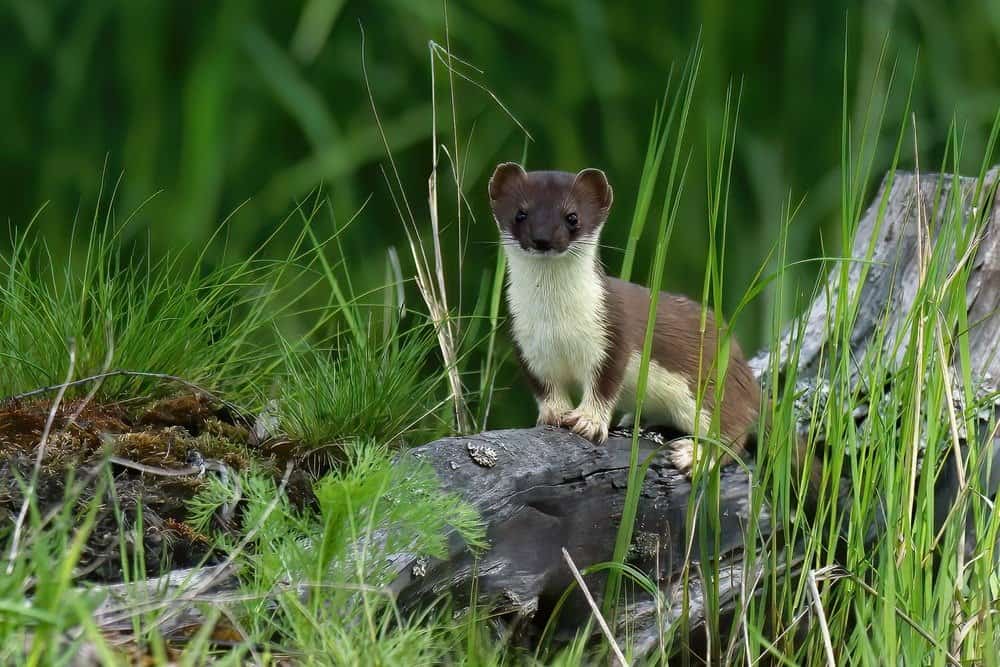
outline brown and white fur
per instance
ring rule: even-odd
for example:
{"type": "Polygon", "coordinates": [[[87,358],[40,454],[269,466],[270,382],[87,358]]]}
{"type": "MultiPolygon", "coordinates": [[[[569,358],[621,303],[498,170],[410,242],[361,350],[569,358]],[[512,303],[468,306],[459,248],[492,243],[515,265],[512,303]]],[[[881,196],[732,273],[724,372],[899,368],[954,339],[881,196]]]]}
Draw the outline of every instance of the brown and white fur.
{"type": "MultiPolygon", "coordinates": [[[[649,309],[649,289],[605,275],[598,254],[600,233],[614,198],[604,172],[589,168],[576,174],[552,171],[525,172],[518,164],[506,163],[497,166],[488,186],[491,203],[507,258],[508,274],[507,294],[515,348],[539,406],[538,423],[566,427],[597,443],[605,442],[614,410],[628,412],[634,409],[638,371],[649,309]],[[575,392],[581,397],[575,408],[571,397],[575,392]]],[[[710,312],[703,335],[700,329],[702,307],[684,296],[660,293],[642,418],[645,425],[672,426],[686,433],[707,437],[716,400],[720,400],[720,434],[731,450],[739,452],[756,423],[759,406],[759,388],[736,342],[732,340],[723,391],[717,393],[715,357],[718,331],[710,312]],[[703,390],[700,410],[696,397],[700,386],[703,390]]],[[[670,456],[677,468],[688,474],[698,457],[692,438],[676,442],[670,456]]]]}

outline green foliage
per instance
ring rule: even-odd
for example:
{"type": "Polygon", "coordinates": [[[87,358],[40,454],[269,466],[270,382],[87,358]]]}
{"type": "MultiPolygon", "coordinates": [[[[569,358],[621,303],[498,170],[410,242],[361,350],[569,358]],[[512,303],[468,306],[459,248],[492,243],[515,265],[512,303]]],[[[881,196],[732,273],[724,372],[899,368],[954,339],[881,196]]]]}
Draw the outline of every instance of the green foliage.
{"type": "MultiPolygon", "coordinates": [[[[253,630],[267,636],[278,630],[302,652],[339,656],[349,664],[406,664],[410,660],[453,653],[459,633],[452,621],[433,615],[401,623],[391,601],[379,590],[391,572],[388,556],[404,551],[428,557],[445,557],[450,533],[456,532],[471,549],[485,547],[483,527],[476,511],[454,494],[442,492],[434,472],[413,458],[394,462],[387,448],[364,442],[347,447],[347,464],[314,483],[317,509],[295,510],[280,492],[273,477],[251,474],[240,477],[245,501],[242,521],[246,530],[255,530],[254,539],[239,556],[248,604],[244,610],[253,630]],[[276,600],[277,608],[263,614],[269,600],[276,600]],[[297,582],[298,586],[282,586],[287,581],[297,582]]],[[[221,506],[230,496],[210,486],[195,499],[196,514],[202,516],[221,506]]]]}
{"type": "MultiPolygon", "coordinates": [[[[457,531],[471,547],[484,547],[484,532],[477,515],[459,497],[452,494],[435,493],[439,483],[434,473],[425,465],[412,460],[404,459],[394,464],[381,447],[361,446],[352,451],[347,467],[320,480],[314,489],[319,505],[323,530],[316,562],[316,574],[318,579],[336,556],[343,558],[348,545],[363,540],[379,540],[379,550],[387,554],[405,549],[434,558],[443,558],[447,555],[445,530],[450,527],[457,531]]],[[[363,581],[373,583],[367,576],[363,581]]]]}
{"type": "MultiPolygon", "coordinates": [[[[10,558],[14,521],[7,521],[0,530],[0,544],[3,548],[0,581],[0,661],[4,664],[35,665],[57,664],[67,661],[80,650],[78,643],[59,641],[66,628],[79,626],[81,617],[89,617],[100,601],[73,586],[74,570],[92,533],[102,497],[107,487],[106,478],[97,483],[97,492],[87,501],[73,495],[62,505],[46,512],[32,500],[27,518],[25,536],[14,558],[10,558]],[[32,594],[30,600],[25,593],[30,590],[32,594]]],[[[66,487],[75,489],[75,479],[70,474],[66,487]]]]}
{"type": "MultiPolygon", "coordinates": [[[[388,448],[365,441],[346,446],[346,464],[316,481],[313,486],[317,510],[294,510],[278,488],[274,477],[257,472],[241,473],[238,483],[244,502],[241,521],[247,531],[255,527],[254,549],[249,549],[245,557],[256,577],[279,579],[291,575],[314,582],[353,580],[358,585],[376,585],[384,575],[384,556],[403,550],[429,557],[445,557],[448,532],[456,531],[471,548],[484,548],[484,531],[477,512],[454,494],[441,492],[440,483],[431,469],[412,458],[395,461],[388,448]],[[351,551],[359,544],[364,544],[360,553],[351,551]],[[303,544],[302,537],[309,536],[309,544],[303,544]]],[[[211,516],[225,504],[235,499],[234,486],[217,481],[204,487],[190,503],[191,521],[200,528],[209,527],[211,516]]]]}
{"type": "MultiPolygon", "coordinates": [[[[658,229],[655,238],[655,256],[648,283],[651,296],[636,386],[636,401],[630,457],[629,480],[621,522],[616,538],[613,558],[616,563],[623,563],[630,545],[645,469],[638,460],[640,425],[652,351],[653,336],[664,265],[677,216],[690,160],[686,158],[686,129],[700,66],[702,52],[700,44],[695,47],[682,75],[677,96],[672,100],[669,113],[664,117],[662,109],[655,116],[649,144],[652,153],[645,166],[636,217],[632,224],[639,229],[630,236],[630,248],[635,248],[632,239],[638,240],[646,220],[638,215],[639,211],[648,210],[648,202],[660,179],[659,168],[668,139],[673,138],[674,149],[667,177],[658,229]]],[[[605,600],[605,613],[611,611],[619,599],[620,572],[614,569],[609,572],[605,600]]],[[[625,270],[630,270],[630,264],[626,263],[625,270]]]]}
{"type": "Polygon", "coordinates": [[[187,502],[188,522],[193,529],[204,534],[210,530],[213,519],[217,512],[225,506],[238,501],[242,492],[242,487],[254,488],[260,477],[241,474],[237,482],[239,486],[233,483],[228,483],[216,475],[207,476],[204,484],[198,493],[187,502]]]}

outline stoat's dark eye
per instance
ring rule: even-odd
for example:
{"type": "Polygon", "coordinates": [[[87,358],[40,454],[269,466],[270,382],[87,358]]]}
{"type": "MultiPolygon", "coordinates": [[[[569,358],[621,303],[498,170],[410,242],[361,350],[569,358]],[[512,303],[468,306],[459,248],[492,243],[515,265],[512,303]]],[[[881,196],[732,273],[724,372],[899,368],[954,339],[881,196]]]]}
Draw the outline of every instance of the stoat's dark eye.
{"type": "Polygon", "coordinates": [[[566,214],[566,222],[568,226],[571,230],[576,230],[579,225],[578,215],[574,212],[566,214]]]}
{"type": "Polygon", "coordinates": [[[527,217],[527,213],[522,210],[518,210],[514,218],[515,222],[519,223],[524,221],[527,217]]]}

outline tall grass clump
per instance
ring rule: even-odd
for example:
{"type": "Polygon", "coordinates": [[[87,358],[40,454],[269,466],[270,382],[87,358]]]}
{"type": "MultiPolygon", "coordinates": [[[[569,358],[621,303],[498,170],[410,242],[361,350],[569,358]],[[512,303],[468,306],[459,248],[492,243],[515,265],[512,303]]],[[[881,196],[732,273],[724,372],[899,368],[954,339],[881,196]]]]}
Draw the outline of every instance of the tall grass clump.
{"type": "MultiPolygon", "coordinates": [[[[249,400],[277,356],[272,333],[275,319],[292,311],[304,291],[302,281],[317,282],[307,274],[316,254],[301,249],[302,235],[286,257],[271,260],[261,256],[263,248],[242,259],[211,267],[201,255],[194,263],[185,263],[178,254],[154,260],[147,254],[129,251],[122,239],[129,222],[113,223],[110,212],[106,221],[94,220],[87,229],[73,232],[74,242],[86,237],[84,248],[64,262],[57,261],[34,232],[35,221],[11,235],[11,253],[0,256],[0,396],[17,395],[64,381],[72,353],[75,357],[74,381],[111,373],[99,386],[101,398],[111,399],[165,393],[179,388],[162,374],[224,393],[233,398],[249,400]]],[[[85,392],[95,383],[81,383],[85,392]]]]}
{"type": "MultiPolygon", "coordinates": [[[[868,97],[854,114],[844,105],[840,255],[824,263],[832,279],[819,285],[814,296],[826,306],[825,341],[815,374],[799,375],[797,361],[804,331],[794,327],[784,342],[775,334],[771,349],[787,351],[773,356],[770,377],[783,379],[769,388],[766,408],[771,429],[758,458],[763,481],[753,495],[756,508],[767,507],[782,539],[748,539],[750,569],[762,572],[763,595],[747,597],[741,620],[747,630],[742,645],[731,646],[729,655],[777,660],[787,664],[997,664],[998,626],[993,618],[996,596],[995,561],[999,518],[993,510],[994,489],[979,471],[992,460],[992,434],[977,438],[974,417],[996,397],[983,391],[980,360],[970,359],[967,282],[995,192],[986,191],[984,175],[994,155],[998,123],[994,124],[976,180],[964,204],[957,184],[947,193],[939,184],[928,201],[926,191],[913,201],[918,230],[915,275],[901,273],[898,265],[878,265],[880,271],[893,271],[894,283],[914,288],[913,307],[902,313],[890,303],[876,316],[869,343],[859,352],[856,343],[861,287],[866,284],[898,165],[905,160],[920,178],[920,142],[916,119],[905,112],[898,135],[890,142],[880,141],[896,67],[885,68],[882,50],[868,97]],[[889,153],[883,198],[874,201],[875,230],[859,258],[855,238],[866,206],[880,142],[889,153]],[[794,449],[804,444],[813,467],[796,468],[794,449]],[[798,419],[808,423],[808,435],[795,435],[798,419]],[[810,493],[808,505],[792,502],[810,493]]],[[[943,160],[931,170],[957,179],[963,159],[961,135],[953,124],[943,160]]],[[[787,300],[789,286],[778,281],[777,301],[787,300]]]]}
{"type": "Polygon", "coordinates": [[[416,443],[442,433],[448,428],[441,410],[446,401],[441,400],[441,376],[428,367],[436,361],[433,331],[428,324],[401,331],[397,322],[386,336],[378,334],[368,336],[360,341],[352,336],[347,338],[339,349],[325,350],[314,346],[296,347],[286,343],[283,348],[284,376],[279,383],[279,408],[282,430],[297,442],[309,447],[340,445],[353,441],[398,442],[403,436],[416,443]]]}

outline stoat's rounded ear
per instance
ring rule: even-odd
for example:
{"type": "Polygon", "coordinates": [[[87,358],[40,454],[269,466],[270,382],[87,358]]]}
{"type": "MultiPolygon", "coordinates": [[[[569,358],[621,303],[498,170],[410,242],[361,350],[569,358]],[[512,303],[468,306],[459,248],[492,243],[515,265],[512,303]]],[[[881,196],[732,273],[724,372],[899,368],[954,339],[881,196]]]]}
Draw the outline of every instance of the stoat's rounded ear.
{"type": "Polygon", "coordinates": [[[598,209],[606,213],[611,207],[613,200],[613,191],[604,172],[594,168],[587,168],[577,174],[574,181],[574,190],[582,196],[590,198],[598,209]]]}
{"type": "Polygon", "coordinates": [[[506,162],[498,165],[490,179],[489,184],[489,196],[492,201],[498,200],[526,176],[526,172],[519,164],[511,162],[506,162]]]}

